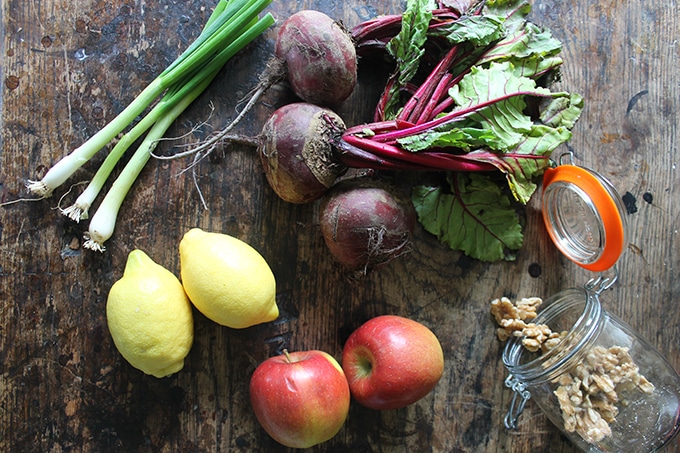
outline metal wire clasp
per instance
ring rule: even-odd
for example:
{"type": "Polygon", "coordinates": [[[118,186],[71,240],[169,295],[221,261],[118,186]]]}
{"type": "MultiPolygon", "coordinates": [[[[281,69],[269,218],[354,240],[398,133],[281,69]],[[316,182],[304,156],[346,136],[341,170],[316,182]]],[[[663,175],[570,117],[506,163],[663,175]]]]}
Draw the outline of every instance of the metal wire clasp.
{"type": "Polygon", "coordinates": [[[615,284],[618,279],[618,270],[615,265],[609,272],[610,275],[606,275],[602,273],[597,277],[591,279],[585,284],[585,288],[589,293],[597,295],[610,288],[615,284]]]}
{"type": "Polygon", "coordinates": [[[554,167],[555,166],[564,165],[575,165],[574,162],[574,155],[573,151],[562,152],[553,162],[554,167]]]}
{"type": "Polygon", "coordinates": [[[507,413],[504,419],[504,426],[508,429],[516,429],[518,419],[524,408],[526,403],[531,397],[530,393],[526,388],[524,384],[511,374],[505,379],[505,386],[513,390],[513,396],[507,413]]]}

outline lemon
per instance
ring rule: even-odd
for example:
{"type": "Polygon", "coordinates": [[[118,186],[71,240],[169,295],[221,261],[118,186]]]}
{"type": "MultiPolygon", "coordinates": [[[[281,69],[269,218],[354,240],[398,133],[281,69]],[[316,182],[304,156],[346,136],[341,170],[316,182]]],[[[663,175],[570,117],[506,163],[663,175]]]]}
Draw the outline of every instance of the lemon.
{"type": "Polygon", "coordinates": [[[131,365],[147,374],[160,378],[175,373],[183,368],[184,360],[192,346],[194,333],[192,306],[178,278],[168,270],[156,263],[141,250],[133,250],[128,256],[123,277],[114,283],[109,293],[106,306],[107,324],[115,345],[121,354],[131,365]]]}
{"type": "Polygon", "coordinates": [[[194,227],[184,235],[179,245],[180,257],[181,279],[185,290],[194,306],[209,319],[223,326],[240,329],[275,320],[280,314],[275,300],[276,290],[275,278],[266,260],[250,245],[234,237],[225,234],[208,232],[194,227]]]}

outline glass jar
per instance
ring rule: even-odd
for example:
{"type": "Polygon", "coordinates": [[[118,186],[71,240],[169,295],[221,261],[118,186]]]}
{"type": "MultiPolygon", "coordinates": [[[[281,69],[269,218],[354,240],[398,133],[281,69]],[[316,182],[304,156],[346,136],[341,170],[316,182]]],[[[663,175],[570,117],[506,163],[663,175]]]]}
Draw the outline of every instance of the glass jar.
{"type": "Polygon", "coordinates": [[[504,424],[509,429],[513,429],[527,401],[531,398],[557,427],[577,446],[587,452],[655,452],[668,443],[680,430],[680,377],[666,359],[627,324],[606,311],[601,304],[600,295],[617,281],[615,264],[625,247],[625,210],[614,188],[605,178],[593,171],[567,163],[547,169],[543,181],[542,212],[549,235],[560,251],[579,266],[601,274],[581,287],[564,290],[544,300],[533,323],[547,325],[561,339],[542,352],[530,352],[522,343],[523,337],[510,337],[503,353],[503,361],[509,373],[505,384],[515,392],[504,424]]]}
{"type": "Polygon", "coordinates": [[[517,393],[506,418],[506,427],[513,428],[524,404],[530,397],[557,427],[576,445],[586,452],[655,452],[672,439],[680,427],[680,378],[668,361],[629,326],[602,308],[597,289],[588,287],[565,290],[545,300],[537,317],[532,322],[546,324],[555,332],[567,332],[558,345],[546,353],[531,353],[523,346],[520,337],[511,338],[504,351],[503,361],[510,374],[505,383],[517,393]]]}

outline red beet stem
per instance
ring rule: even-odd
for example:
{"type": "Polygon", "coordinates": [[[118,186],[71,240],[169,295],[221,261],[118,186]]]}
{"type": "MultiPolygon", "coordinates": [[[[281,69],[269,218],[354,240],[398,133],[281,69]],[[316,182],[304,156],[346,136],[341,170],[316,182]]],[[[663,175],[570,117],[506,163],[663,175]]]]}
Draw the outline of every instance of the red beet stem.
{"type": "Polygon", "coordinates": [[[352,168],[362,168],[378,170],[403,171],[432,171],[433,168],[390,158],[384,156],[379,153],[375,153],[354,145],[343,139],[338,139],[334,145],[339,154],[340,161],[345,165],[352,168]]]}
{"type": "MultiPolygon", "coordinates": [[[[351,31],[351,36],[356,44],[357,52],[364,55],[371,50],[383,49],[387,43],[401,31],[402,15],[398,14],[396,15],[386,15],[365,21],[354,27],[351,31]]],[[[460,18],[459,13],[450,8],[439,8],[432,11],[432,19],[429,26],[430,29],[435,29],[460,18]]]]}
{"type": "MultiPolygon", "coordinates": [[[[464,118],[466,116],[484,108],[502,101],[518,96],[541,96],[533,92],[515,92],[482,102],[471,107],[453,111],[447,114],[424,123],[416,124],[414,126],[374,135],[370,140],[387,143],[394,143],[399,139],[422,133],[441,125],[449,122],[464,118]]],[[[369,128],[366,125],[364,129],[369,128]]]]}
{"type": "Polygon", "coordinates": [[[452,74],[445,74],[441,79],[430,97],[429,101],[425,105],[420,115],[415,122],[417,124],[421,124],[435,118],[433,112],[444,96],[448,99],[451,98],[447,95],[450,81],[453,77],[452,74]]]}
{"type": "MultiPolygon", "coordinates": [[[[498,170],[495,166],[486,162],[482,162],[457,154],[441,152],[411,152],[390,144],[377,142],[370,139],[350,134],[344,134],[342,140],[353,146],[342,149],[348,153],[352,153],[354,158],[363,158],[376,165],[381,159],[394,166],[402,166],[406,169],[422,171],[462,171],[473,172],[498,170]],[[356,149],[363,151],[354,153],[356,149]]],[[[341,150],[341,144],[335,145],[341,150]]],[[[344,164],[348,164],[341,155],[344,164]]],[[[376,169],[380,167],[369,167],[376,169]]]]}
{"type": "Polygon", "coordinates": [[[458,46],[452,46],[449,50],[410,99],[399,114],[399,118],[407,120],[411,122],[416,122],[421,115],[428,101],[444,76],[445,76],[457,53],[458,46]]]}
{"type": "MultiPolygon", "coordinates": [[[[455,102],[453,98],[447,95],[448,96],[443,96],[438,105],[434,108],[430,114],[430,118],[434,118],[445,112],[449,110],[454,106],[455,102]]],[[[461,74],[454,78],[450,80],[448,84],[445,89],[446,93],[457,84],[466,75],[468,71],[464,72],[466,73],[461,74]]]]}

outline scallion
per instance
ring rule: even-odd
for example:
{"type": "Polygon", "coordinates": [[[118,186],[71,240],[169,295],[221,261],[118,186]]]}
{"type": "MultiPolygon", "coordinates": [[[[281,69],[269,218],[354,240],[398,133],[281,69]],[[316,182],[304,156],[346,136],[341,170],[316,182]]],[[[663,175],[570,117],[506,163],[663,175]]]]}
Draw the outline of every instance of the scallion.
{"type": "Polygon", "coordinates": [[[83,144],[55,164],[40,181],[28,181],[27,188],[40,197],[47,197],[126,128],[131,127],[113,147],[85,191],[78,198],[73,206],[66,208],[62,212],[77,221],[87,218],[89,209],[116,165],[130,146],[146,133],[143,141],[112,186],[91,221],[86,247],[96,250],[104,250],[103,242],[111,237],[120,205],[159,141],[176,118],[204,91],[227,61],[276,22],[269,12],[260,19],[259,15],[273,0],[220,0],[197,39],[120,113],[104,127],[83,144]],[[137,118],[154,103],[154,107],[132,126],[137,118]]]}
{"type": "MultiPolygon", "coordinates": [[[[192,45],[155,79],[118,115],[88,140],[59,161],[49,170],[40,181],[28,181],[27,187],[35,194],[42,197],[49,197],[54,190],[65,182],[70,176],[127,127],[145,110],[165,92],[176,84],[180,84],[187,79],[187,75],[204,71],[224,49],[246,33],[256,17],[270,4],[272,0],[221,0],[216,9],[217,14],[212,16],[204,30],[192,45]]],[[[272,22],[274,18],[268,15],[272,22]]]]}
{"type": "Polygon", "coordinates": [[[237,52],[274,23],[273,17],[268,14],[250,27],[228,46],[221,51],[215,58],[190,80],[183,84],[180,89],[165,96],[154,110],[148,114],[153,115],[155,109],[160,109],[163,113],[153,125],[140,145],[113,184],[90,221],[87,237],[84,247],[98,251],[105,251],[104,242],[110,238],[113,232],[120,207],[132,185],[150,157],[158,142],[173,122],[208,86],[224,64],[237,52]]]}

